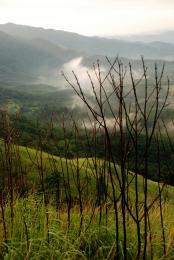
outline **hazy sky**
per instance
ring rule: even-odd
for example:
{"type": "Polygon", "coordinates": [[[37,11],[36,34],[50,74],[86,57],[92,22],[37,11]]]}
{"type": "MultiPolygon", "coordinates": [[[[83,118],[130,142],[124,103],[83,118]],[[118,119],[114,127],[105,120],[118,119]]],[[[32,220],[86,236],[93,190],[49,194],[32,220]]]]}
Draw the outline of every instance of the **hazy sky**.
{"type": "Polygon", "coordinates": [[[142,32],[156,31],[168,29],[174,29],[174,0],[0,0],[0,23],[12,22],[20,24],[23,24],[48,28],[52,28],[76,32],[87,35],[107,35],[132,34],[142,32]]]}

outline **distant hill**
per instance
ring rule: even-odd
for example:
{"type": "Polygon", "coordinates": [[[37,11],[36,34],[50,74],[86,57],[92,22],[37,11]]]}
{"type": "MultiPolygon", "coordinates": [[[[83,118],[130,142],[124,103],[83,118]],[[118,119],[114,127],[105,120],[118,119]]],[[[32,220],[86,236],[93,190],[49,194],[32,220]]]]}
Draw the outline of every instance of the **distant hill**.
{"type": "Polygon", "coordinates": [[[86,73],[86,71],[98,58],[104,62],[106,61],[105,56],[109,56],[111,59],[117,56],[124,57],[123,60],[127,66],[130,60],[133,65],[136,77],[138,78],[141,73],[141,65],[139,61],[141,54],[146,58],[150,74],[154,77],[154,63],[158,60],[160,67],[165,59],[167,74],[172,81],[174,81],[174,52],[174,44],[159,42],[154,42],[148,43],[125,41],[121,40],[96,37],[90,37],[84,36],[74,33],[49,29],[38,28],[27,26],[8,23],[9,24],[0,25],[0,82],[17,85],[24,84],[44,84],[55,85],[61,87],[65,83],[60,76],[60,71],[66,67],[70,67],[70,72],[73,68],[78,74],[86,73]],[[73,60],[79,59],[79,56],[81,61],[78,68],[74,67],[76,62],[70,62],[73,60]]]}
{"type": "Polygon", "coordinates": [[[53,73],[58,73],[58,68],[60,68],[64,63],[77,56],[76,52],[72,50],[68,50],[65,48],[54,44],[48,41],[41,39],[26,39],[19,37],[10,35],[0,31],[0,82],[15,82],[19,83],[28,82],[43,82],[44,80],[49,81],[49,79],[53,78],[53,73]]]}
{"type": "Polygon", "coordinates": [[[119,37],[122,39],[130,41],[137,41],[149,43],[152,42],[161,42],[174,44],[174,30],[170,30],[172,31],[159,32],[154,34],[141,34],[133,35],[126,37],[119,37]]]}
{"type": "Polygon", "coordinates": [[[122,40],[115,39],[111,39],[99,37],[90,37],[84,36],[74,33],[67,32],[58,30],[38,28],[28,26],[12,24],[11,22],[6,24],[0,25],[0,30],[8,34],[17,38],[21,38],[30,40],[38,38],[44,40],[48,41],[57,45],[62,46],[65,48],[77,51],[84,52],[91,54],[114,56],[118,55],[120,56],[130,58],[139,58],[143,54],[146,58],[155,59],[165,59],[170,60],[174,59],[174,45],[172,44],[162,42],[148,43],[144,43],[138,42],[134,42],[122,40]]]}

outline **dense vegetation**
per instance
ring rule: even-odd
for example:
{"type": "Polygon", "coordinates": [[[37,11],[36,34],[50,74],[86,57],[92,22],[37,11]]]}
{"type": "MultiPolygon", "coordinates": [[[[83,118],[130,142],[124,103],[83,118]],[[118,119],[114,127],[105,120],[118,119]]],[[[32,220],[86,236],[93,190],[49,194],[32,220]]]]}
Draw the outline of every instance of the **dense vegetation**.
{"type": "Polygon", "coordinates": [[[173,107],[170,103],[173,94],[169,90],[170,85],[168,81],[163,84],[164,67],[159,70],[155,65],[154,80],[148,77],[148,70],[142,57],[141,66],[142,77],[135,81],[131,64],[129,64],[129,81],[123,64],[118,57],[114,61],[107,58],[108,66],[108,72],[102,71],[99,61],[94,67],[95,78],[88,74],[88,88],[84,87],[76,74],[69,78],[63,74],[65,82],[72,88],[57,90],[53,87],[41,84],[19,85],[1,84],[1,92],[0,101],[1,107],[0,150],[0,227],[2,231],[0,235],[0,253],[2,259],[144,259],[172,259],[174,251],[173,246],[174,241],[173,222],[174,177],[173,172],[173,107]],[[71,101],[76,94],[76,107],[71,101]]]}
{"type": "MultiPolygon", "coordinates": [[[[94,157],[79,158],[77,150],[76,157],[69,159],[66,157],[57,157],[39,150],[32,149],[12,144],[14,139],[10,138],[1,142],[1,162],[0,166],[1,180],[1,198],[0,202],[1,208],[1,256],[5,259],[64,259],[91,258],[93,259],[104,258],[114,259],[116,255],[115,238],[115,212],[113,206],[113,198],[112,187],[108,174],[111,166],[116,190],[118,213],[119,241],[120,259],[125,259],[123,255],[123,246],[122,241],[124,241],[122,226],[121,200],[122,192],[119,187],[117,177],[121,179],[121,169],[119,165],[110,164],[108,161],[94,157]]],[[[156,182],[148,181],[148,236],[146,253],[148,258],[158,259],[165,253],[166,257],[170,258],[173,254],[173,241],[174,237],[172,216],[173,214],[173,200],[174,192],[173,187],[162,184],[156,182]],[[161,221],[164,221],[165,227],[161,228],[161,221]],[[165,232],[165,242],[163,236],[165,232]]],[[[137,238],[137,224],[134,216],[136,216],[136,187],[138,187],[138,212],[140,220],[141,240],[141,249],[143,252],[144,240],[143,234],[144,224],[144,178],[135,174],[134,172],[129,171],[127,174],[127,183],[129,184],[126,190],[126,200],[129,204],[126,220],[127,234],[127,242],[128,246],[127,255],[129,259],[136,259],[138,243],[137,238]]]]}

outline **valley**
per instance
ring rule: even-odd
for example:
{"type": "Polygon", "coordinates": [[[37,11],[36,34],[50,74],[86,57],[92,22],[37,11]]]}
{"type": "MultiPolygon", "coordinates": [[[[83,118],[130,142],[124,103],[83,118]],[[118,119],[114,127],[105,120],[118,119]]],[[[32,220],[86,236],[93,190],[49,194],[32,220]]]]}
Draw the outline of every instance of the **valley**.
{"type": "Polygon", "coordinates": [[[173,259],[174,227],[173,219],[174,207],[174,123],[173,119],[174,109],[174,51],[173,30],[159,35],[150,35],[112,38],[99,36],[86,36],[70,32],[8,23],[0,25],[0,227],[2,231],[0,235],[0,259],[119,259],[173,259]],[[166,34],[166,40],[162,40],[166,34]]]}

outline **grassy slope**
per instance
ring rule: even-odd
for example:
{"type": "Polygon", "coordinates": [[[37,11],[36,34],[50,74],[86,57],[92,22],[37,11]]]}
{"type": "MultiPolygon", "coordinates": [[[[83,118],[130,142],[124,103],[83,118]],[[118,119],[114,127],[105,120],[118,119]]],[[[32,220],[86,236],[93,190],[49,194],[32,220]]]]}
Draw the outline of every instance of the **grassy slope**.
{"type": "MultiPolygon", "coordinates": [[[[77,163],[77,159],[67,159],[51,155],[45,152],[41,152],[34,149],[14,145],[12,148],[13,156],[13,160],[12,164],[16,162],[20,157],[20,163],[25,170],[25,174],[27,177],[27,181],[30,187],[34,187],[40,185],[40,174],[42,174],[40,168],[43,167],[43,176],[46,181],[52,174],[54,172],[61,173],[59,174],[67,180],[67,171],[69,176],[72,189],[77,191],[76,188],[77,168],[78,168],[81,181],[82,185],[86,183],[86,178],[90,179],[90,184],[93,191],[96,189],[96,174],[100,175],[104,166],[104,161],[100,160],[97,160],[97,170],[95,167],[95,158],[79,158],[77,163]],[[41,157],[42,159],[42,166],[41,163],[41,157]],[[78,167],[76,166],[78,162],[78,167]]],[[[128,172],[128,182],[130,182],[129,189],[129,194],[130,198],[134,199],[135,191],[135,174],[132,172],[128,172]]],[[[148,190],[149,198],[153,199],[158,192],[158,183],[148,180],[148,190]]],[[[163,196],[170,200],[174,200],[174,187],[168,185],[164,188],[163,196]]],[[[139,175],[138,178],[138,182],[139,198],[143,200],[143,186],[144,180],[143,176],[139,175]]],[[[117,170],[120,178],[121,176],[119,166],[117,166],[117,170]]],[[[113,176],[115,176],[114,167],[113,168],[113,176]]],[[[116,181],[117,190],[119,190],[118,185],[116,181]]],[[[1,148],[4,147],[1,142],[1,148]]],[[[106,167],[106,174],[107,172],[107,164],[106,167]]]]}
{"type": "MultiPolygon", "coordinates": [[[[83,225],[79,236],[80,214],[78,205],[71,209],[71,218],[70,227],[68,227],[66,207],[57,211],[50,202],[46,208],[41,196],[36,196],[34,193],[25,198],[16,198],[14,202],[14,212],[13,229],[10,214],[10,203],[7,202],[5,208],[5,220],[8,236],[8,241],[3,242],[3,231],[0,235],[0,252],[3,256],[3,259],[114,259],[115,232],[113,207],[109,207],[108,210],[109,217],[106,226],[105,217],[105,212],[102,213],[102,220],[100,224],[100,209],[96,208],[93,214],[92,202],[85,205],[83,209],[83,225]],[[49,224],[47,226],[47,215],[49,224]],[[49,245],[48,242],[48,233],[49,235],[49,245]]],[[[26,170],[28,182],[36,187],[40,181],[39,173],[40,157],[41,153],[33,149],[20,146],[13,146],[14,164],[17,158],[16,155],[19,154],[18,159],[26,170]]],[[[173,246],[174,236],[173,221],[174,207],[172,203],[174,190],[173,187],[167,186],[166,191],[169,201],[163,201],[163,210],[165,226],[167,255],[169,257],[173,255],[173,246]]],[[[162,236],[160,222],[160,215],[158,201],[149,212],[149,216],[151,227],[154,259],[160,259],[163,253],[162,236]]],[[[82,183],[85,182],[86,171],[92,183],[90,193],[94,195],[95,185],[95,180],[94,163],[93,159],[80,158],[79,161],[80,174],[82,183]]],[[[44,176],[50,176],[52,169],[51,162],[55,163],[58,171],[62,172],[62,168],[66,173],[66,160],[46,153],[42,153],[44,176]]],[[[137,236],[135,223],[131,218],[127,218],[128,243],[129,259],[135,259],[137,251],[137,236]]],[[[67,160],[70,177],[72,191],[76,194],[76,180],[73,176],[73,167],[78,164],[76,160],[67,160]]],[[[152,181],[148,181],[149,200],[153,200],[158,188],[157,183],[152,181]]],[[[132,201],[134,201],[134,179],[132,179],[134,173],[129,173],[129,180],[132,180],[129,191],[132,201]]],[[[138,175],[139,199],[143,198],[143,177],[138,175]]],[[[150,258],[151,250],[151,246],[148,240],[147,254],[150,258]]],[[[103,161],[97,161],[98,170],[101,168],[103,161]]],[[[120,217],[120,239],[122,239],[121,216],[120,217]]],[[[2,152],[4,153],[3,143],[1,143],[2,152]]],[[[1,230],[3,230],[2,220],[0,226],[1,230]]]]}

